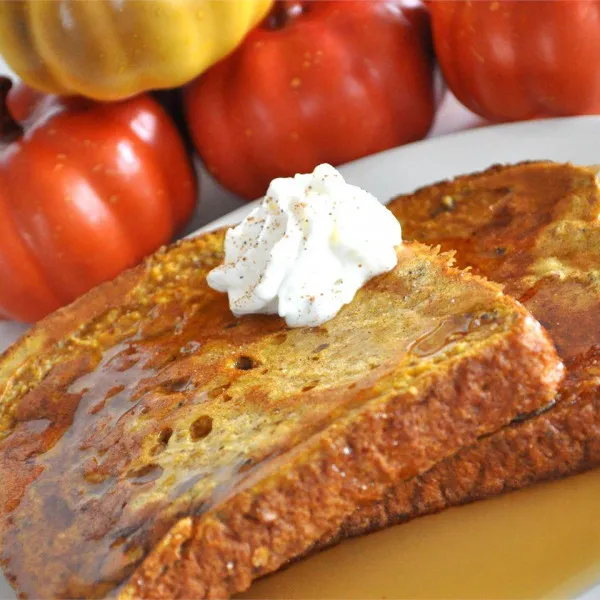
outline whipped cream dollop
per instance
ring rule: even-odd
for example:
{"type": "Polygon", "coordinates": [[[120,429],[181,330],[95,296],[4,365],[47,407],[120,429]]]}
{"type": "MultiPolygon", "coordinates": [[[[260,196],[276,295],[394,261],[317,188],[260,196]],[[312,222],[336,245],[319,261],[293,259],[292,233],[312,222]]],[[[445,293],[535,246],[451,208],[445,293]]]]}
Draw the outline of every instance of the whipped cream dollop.
{"type": "Polygon", "coordinates": [[[317,326],[333,318],[344,305],[351,302],[357,291],[370,279],[394,268],[397,263],[396,246],[402,242],[400,224],[391,213],[371,194],[346,182],[338,171],[328,164],[321,164],[310,174],[299,174],[292,178],[280,178],[272,181],[265,197],[244,221],[226,233],[224,263],[208,274],[207,281],[213,289],[228,293],[231,311],[237,316],[247,314],[279,314],[290,327],[317,326]]]}

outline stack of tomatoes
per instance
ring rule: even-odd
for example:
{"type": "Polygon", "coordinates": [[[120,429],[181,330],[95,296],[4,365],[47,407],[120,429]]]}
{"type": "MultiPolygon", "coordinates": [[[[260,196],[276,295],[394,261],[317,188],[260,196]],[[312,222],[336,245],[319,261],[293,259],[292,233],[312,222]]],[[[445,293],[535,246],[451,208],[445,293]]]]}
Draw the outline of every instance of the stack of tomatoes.
{"type": "Polygon", "coordinates": [[[446,82],[458,98],[473,111],[495,121],[600,111],[600,79],[595,67],[600,25],[600,3],[583,0],[560,2],[532,0],[427,1],[424,5],[374,0],[227,0],[186,0],[102,0],[98,2],[17,0],[0,3],[0,53],[25,82],[8,93],[9,81],[2,81],[0,117],[0,316],[29,320],[37,319],[135,263],[171,238],[189,219],[197,199],[196,180],[186,141],[188,133],[198,154],[219,182],[245,199],[261,196],[272,178],[310,170],[320,162],[338,164],[425,137],[434,117],[434,50],[446,82]],[[154,90],[180,87],[176,95],[154,94],[154,90]]]}

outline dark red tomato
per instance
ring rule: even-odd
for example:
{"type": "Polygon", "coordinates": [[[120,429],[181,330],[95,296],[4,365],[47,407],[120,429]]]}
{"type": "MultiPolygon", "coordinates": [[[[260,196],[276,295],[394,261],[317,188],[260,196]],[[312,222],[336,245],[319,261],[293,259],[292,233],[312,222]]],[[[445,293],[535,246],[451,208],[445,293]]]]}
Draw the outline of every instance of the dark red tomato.
{"type": "Polygon", "coordinates": [[[185,92],[186,117],[195,146],[208,168],[225,187],[248,199],[262,195],[273,178],[312,170],[318,163],[327,162],[335,165],[424,137],[430,127],[434,113],[433,66],[427,15],[422,7],[408,8],[394,2],[317,0],[313,2],[277,2],[271,17],[248,35],[244,43],[232,54],[189,85],[185,92]]]}

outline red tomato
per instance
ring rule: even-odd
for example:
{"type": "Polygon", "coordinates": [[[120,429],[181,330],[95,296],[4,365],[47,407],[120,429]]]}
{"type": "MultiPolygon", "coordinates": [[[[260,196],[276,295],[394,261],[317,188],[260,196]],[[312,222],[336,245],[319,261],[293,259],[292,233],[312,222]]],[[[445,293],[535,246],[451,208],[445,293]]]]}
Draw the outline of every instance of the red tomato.
{"type": "Polygon", "coordinates": [[[539,0],[451,1],[432,0],[429,4],[432,20],[436,53],[448,85],[460,101],[473,111],[490,120],[507,121],[543,116],[580,114],[600,112],[600,72],[597,65],[600,54],[600,2],[584,0],[544,1],[539,0]]]}
{"type": "Polygon", "coordinates": [[[211,172],[229,189],[248,199],[263,195],[271,179],[312,170],[318,163],[327,162],[335,165],[424,137],[431,125],[434,111],[433,68],[427,16],[422,7],[407,8],[393,2],[343,0],[339,1],[319,0],[312,2],[279,2],[270,18],[249,34],[241,47],[188,86],[184,95],[187,120],[196,148],[211,172]]]}
{"type": "MultiPolygon", "coordinates": [[[[158,103],[145,95],[121,102],[103,105],[80,99],[62,99],[37,93],[21,85],[9,93],[7,110],[3,102],[0,108],[0,316],[31,322],[69,302],[98,283],[112,278],[169,240],[191,215],[196,200],[196,178],[175,127],[158,103]]],[[[11,83],[5,79],[0,82],[4,100],[11,83]]]]}

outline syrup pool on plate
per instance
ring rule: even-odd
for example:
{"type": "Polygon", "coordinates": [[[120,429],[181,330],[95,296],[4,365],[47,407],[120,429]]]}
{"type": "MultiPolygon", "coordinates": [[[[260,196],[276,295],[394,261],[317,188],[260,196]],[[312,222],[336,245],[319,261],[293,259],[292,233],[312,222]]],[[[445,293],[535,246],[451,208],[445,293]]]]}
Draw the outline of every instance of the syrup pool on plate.
{"type": "Polygon", "coordinates": [[[573,598],[600,580],[600,512],[597,507],[600,496],[600,469],[564,480],[542,484],[492,499],[448,510],[366,536],[347,541],[336,547],[311,557],[254,584],[242,597],[248,599],[286,598],[355,599],[401,598],[439,600],[497,600],[511,598],[546,599],[573,598]]]}

